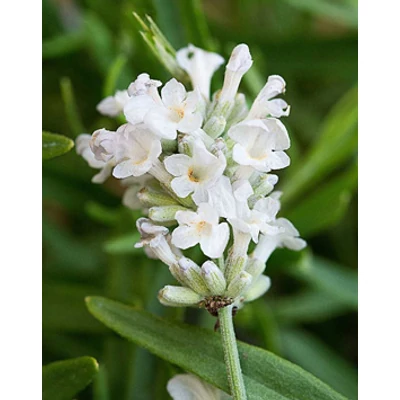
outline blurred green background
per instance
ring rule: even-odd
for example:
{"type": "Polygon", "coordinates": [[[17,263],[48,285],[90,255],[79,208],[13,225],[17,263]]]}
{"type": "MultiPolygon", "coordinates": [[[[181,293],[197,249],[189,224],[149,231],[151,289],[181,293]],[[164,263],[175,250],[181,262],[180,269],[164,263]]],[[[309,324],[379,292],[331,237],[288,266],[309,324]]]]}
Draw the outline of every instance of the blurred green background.
{"type": "MultiPolygon", "coordinates": [[[[170,76],[151,53],[139,33],[140,28],[132,13],[150,14],[177,50],[189,43],[218,52],[227,59],[233,46],[243,42],[249,45],[255,63],[240,87],[252,101],[270,74],[280,74],[288,82],[285,98],[292,107],[290,117],[283,120],[292,138],[291,167],[277,174],[281,177],[277,188],[283,191],[281,216],[291,219],[310,246],[300,253],[277,249],[268,263],[266,273],[272,278],[272,288],[264,297],[245,307],[235,316],[238,338],[265,348],[300,365],[352,400],[357,398],[357,37],[357,2],[353,0],[95,0],[43,0],[43,129],[75,138],[79,133],[90,133],[99,128],[116,129],[117,123],[98,114],[95,107],[102,98],[118,89],[123,89],[143,71],[165,82],[170,76]]],[[[156,294],[163,285],[173,282],[166,267],[146,258],[142,250],[132,247],[138,237],[134,223],[139,214],[124,208],[120,199],[122,190],[118,182],[111,179],[101,186],[89,182],[95,173],[73,150],[67,154],[43,163],[43,363],[86,355],[94,356],[100,362],[100,372],[92,385],[79,395],[77,399],[167,399],[166,383],[179,369],[118,337],[95,320],[86,309],[83,299],[89,295],[101,295],[143,308],[166,318],[179,319],[213,329],[214,319],[202,310],[167,309],[158,304],[156,294]]],[[[213,80],[214,88],[222,83],[222,67],[213,80]]],[[[200,258],[194,249],[193,257],[200,258]]]]}

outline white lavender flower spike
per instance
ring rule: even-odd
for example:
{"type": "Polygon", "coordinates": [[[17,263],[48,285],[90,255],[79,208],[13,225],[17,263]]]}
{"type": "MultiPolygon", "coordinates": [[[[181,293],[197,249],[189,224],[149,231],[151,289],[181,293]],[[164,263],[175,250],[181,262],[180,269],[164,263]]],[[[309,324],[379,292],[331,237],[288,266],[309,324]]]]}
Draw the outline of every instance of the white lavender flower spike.
{"type": "Polygon", "coordinates": [[[289,114],[289,105],[278,97],[285,93],[286,83],[279,75],[271,75],[248,110],[245,94],[238,92],[242,78],[253,62],[247,45],[241,44],[235,47],[226,66],[223,86],[210,98],[210,85],[213,74],[223,63],[222,57],[190,45],[178,51],[174,60],[182,78],[186,73],[192,84],[190,89],[174,78],[164,84],[145,73],[140,74],[127,89],[105,99],[97,107],[105,115],[115,116],[123,112],[127,122],[114,131],[103,129],[96,130],[92,136],[84,134],[76,138],[77,150],[91,167],[101,170],[92,180],[99,182],[112,175],[128,187],[122,202],[132,209],[140,209],[149,218],[139,218],[136,225],[142,237],[135,247],[144,247],[147,254],[165,263],[178,283],[163,288],[158,295],[163,305],[176,307],[185,306],[203,307],[216,317],[226,307],[240,307],[264,294],[270,286],[270,279],[263,274],[271,253],[281,246],[300,251],[306,244],[292,224],[284,218],[277,216],[280,209],[279,193],[273,190],[279,178],[269,172],[286,168],[291,162],[285,151],[291,146],[287,130],[279,118],[289,114]],[[204,258],[202,266],[188,257],[189,249],[198,246],[204,258]],[[250,242],[257,244],[249,255],[250,242]]]}

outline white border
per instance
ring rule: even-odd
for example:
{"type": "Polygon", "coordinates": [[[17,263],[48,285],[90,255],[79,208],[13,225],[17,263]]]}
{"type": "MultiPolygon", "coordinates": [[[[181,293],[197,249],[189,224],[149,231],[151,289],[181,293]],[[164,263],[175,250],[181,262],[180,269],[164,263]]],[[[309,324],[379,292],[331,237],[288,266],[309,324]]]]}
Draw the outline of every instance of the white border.
{"type": "Polygon", "coordinates": [[[360,304],[359,321],[359,399],[393,399],[399,396],[399,341],[400,335],[399,306],[400,236],[398,232],[400,198],[399,194],[400,150],[399,144],[400,130],[400,70],[399,45],[400,31],[399,8],[397,2],[381,1],[361,1],[359,11],[359,81],[360,85],[359,94],[360,117],[359,130],[359,245],[359,300],[360,304]]]}
{"type": "Polygon", "coordinates": [[[41,275],[41,99],[41,24],[42,20],[40,3],[35,1],[29,2],[8,1],[3,4],[0,20],[1,60],[1,155],[2,172],[1,191],[1,273],[1,332],[0,349],[3,368],[1,393],[3,398],[34,399],[41,399],[41,275]]]}

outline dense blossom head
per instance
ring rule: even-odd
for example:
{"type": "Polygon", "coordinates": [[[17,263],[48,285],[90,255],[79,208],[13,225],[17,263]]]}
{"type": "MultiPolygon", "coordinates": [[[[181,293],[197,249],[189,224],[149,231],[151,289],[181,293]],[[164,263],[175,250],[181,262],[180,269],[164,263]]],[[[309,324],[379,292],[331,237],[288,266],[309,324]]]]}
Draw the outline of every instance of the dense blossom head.
{"type": "MultiPolygon", "coordinates": [[[[126,123],[115,130],[98,129],[92,135],[82,134],[77,139],[77,151],[93,168],[100,169],[93,181],[101,182],[111,175],[121,180],[126,190],[123,200],[124,204],[133,209],[141,208],[146,218],[139,218],[136,226],[142,238],[135,247],[144,248],[150,257],[160,259],[169,269],[176,281],[176,285],[166,285],[159,293],[158,298],[162,304],[175,307],[186,306],[203,307],[216,316],[218,309],[230,305],[240,308],[247,302],[262,296],[270,287],[272,281],[263,273],[270,255],[276,248],[284,247],[300,251],[306,244],[290,221],[277,215],[280,209],[279,193],[273,190],[279,178],[270,172],[287,167],[291,163],[286,151],[290,146],[289,134],[279,118],[289,115],[289,106],[280,96],[285,93],[286,83],[279,75],[271,75],[248,110],[244,94],[239,93],[241,80],[253,63],[248,45],[240,44],[234,48],[226,66],[222,87],[210,97],[210,86],[213,73],[224,63],[221,56],[190,45],[177,52],[174,71],[185,74],[192,87],[185,86],[174,77],[164,84],[145,73],[140,74],[125,91],[120,91],[99,103],[98,111],[109,116],[125,115],[126,123]],[[203,256],[200,261],[188,257],[188,249],[197,247],[203,256]],[[249,254],[250,242],[255,242],[255,249],[249,254]]],[[[216,392],[189,376],[181,375],[170,381],[169,390],[173,398],[176,393],[202,393],[204,398],[219,398],[216,392]]]]}

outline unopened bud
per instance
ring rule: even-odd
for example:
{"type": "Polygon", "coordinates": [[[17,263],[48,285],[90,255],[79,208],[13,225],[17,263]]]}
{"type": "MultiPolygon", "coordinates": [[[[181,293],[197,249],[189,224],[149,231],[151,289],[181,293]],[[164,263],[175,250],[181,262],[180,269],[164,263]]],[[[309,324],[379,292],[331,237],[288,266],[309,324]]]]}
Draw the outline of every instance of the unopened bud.
{"type": "Polygon", "coordinates": [[[239,275],[235,277],[229,285],[225,294],[228,297],[236,298],[240,296],[251,284],[252,280],[252,276],[248,273],[244,271],[242,271],[239,275]]]}
{"type": "Polygon", "coordinates": [[[191,260],[183,256],[179,261],[179,265],[180,269],[179,275],[183,281],[186,286],[187,286],[197,293],[205,295],[210,293],[201,272],[201,268],[195,263],[191,260]]]}
{"type": "Polygon", "coordinates": [[[247,253],[249,244],[251,239],[251,235],[247,233],[242,232],[237,229],[234,229],[234,241],[233,245],[229,251],[227,259],[225,265],[225,273],[224,271],[225,278],[228,284],[243,271],[246,265],[248,258],[247,253]]]}
{"type": "Polygon", "coordinates": [[[215,115],[210,118],[205,124],[203,129],[210,137],[215,138],[219,137],[224,131],[224,130],[226,126],[226,119],[222,116],[215,115]]]}
{"type": "Polygon", "coordinates": [[[174,205],[178,205],[177,201],[167,194],[167,193],[155,190],[149,187],[145,187],[138,192],[137,196],[141,204],[145,207],[163,206],[174,205]]]}
{"type": "Polygon", "coordinates": [[[265,263],[260,260],[256,258],[251,258],[251,256],[248,260],[247,265],[246,263],[245,271],[252,275],[253,278],[256,278],[262,274],[265,269],[266,265],[265,263]]]}
{"type": "Polygon", "coordinates": [[[149,213],[148,215],[151,220],[162,223],[174,221],[175,219],[175,215],[177,211],[187,211],[187,208],[177,205],[169,205],[167,206],[159,206],[153,207],[149,209],[149,213]]]}
{"type": "Polygon", "coordinates": [[[245,44],[240,44],[234,48],[226,68],[223,86],[219,98],[219,102],[223,103],[228,102],[233,103],[235,97],[241,80],[243,76],[250,68],[252,64],[252,59],[249,50],[248,46],[245,44]]]}
{"type": "Polygon", "coordinates": [[[225,292],[226,286],[226,281],[222,272],[213,261],[207,261],[202,265],[201,272],[205,282],[208,288],[212,295],[221,295],[225,292]]]}
{"type": "Polygon", "coordinates": [[[192,157],[192,147],[193,139],[188,135],[182,134],[178,136],[178,149],[179,153],[184,154],[190,157],[192,157]]]}
{"type": "Polygon", "coordinates": [[[192,306],[200,302],[203,297],[192,290],[190,288],[184,287],[167,285],[159,292],[158,297],[159,301],[165,306],[180,307],[192,306]]]}
{"type": "Polygon", "coordinates": [[[270,287],[271,285],[271,281],[269,277],[264,275],[260,275],[250,286],[244,295],[244,301],[249,302],[254,300],[260,297],[266,293],[270,287]]]}
{"type": "Polygon", "coordinates": [[[235,98],[235,101],[231,112],[229,118],[227,122],[227,126],[229,127],[236,124],[241,121],[244,120],[248,113],[248,109],[245,96],[243,93],[238,93],[235,98]]]}
{"type": "Polygon", "coordinates": [[[257,195],[264,197],[270,193],[271,192],[278,181],[278,176],[274,174],[260,174],[254,178],[251,183],[254,191],[254,194],[257,195]]]}

